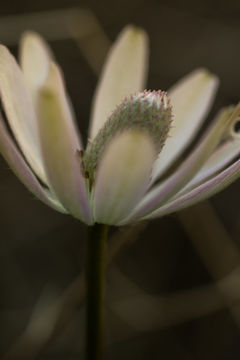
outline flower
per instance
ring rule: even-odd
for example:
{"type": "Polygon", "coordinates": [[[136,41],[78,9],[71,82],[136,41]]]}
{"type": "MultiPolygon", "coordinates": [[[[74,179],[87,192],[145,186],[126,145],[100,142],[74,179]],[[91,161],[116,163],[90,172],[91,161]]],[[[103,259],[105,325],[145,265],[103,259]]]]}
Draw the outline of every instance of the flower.
{"type": "Polygon", "coordinates": [[[160,91],[144,91],[148,56],[148,40],[144,31],[128,25],[122,32],[108,54],[94,97],[87,148],[84,153],[80,136],[77,129],[72,107],[65,89],[62,73],[46,43],[40,36],[32,32],[25,33],[22,38],[20,48],[20,67],[5,46],[0,45],[0,93],[3,111],[0,117],[0,151],[14,172],[30,191],[45,203],[60,212],[69,213],[89,225],[95,222],[116,225],[122,225],[141,220],[159,217],[191,205],[216,193],[240,176],[240,136],[237,132],[240,112],[240,106],[224,108],[217,115],[211,124],[197,141],[190,153],[177,166],[176,164],[196,136],[213,101],[218,85],[218,78],[204,69],[198,69],[186,76],[170,89],[168,93],[169,101],[165,93],[160,91]],[[170,126],[172,119],[170,101],[174,118],[174,127],[170,126]],[[170,128],[170,137],[167,135],[170,128]]]}

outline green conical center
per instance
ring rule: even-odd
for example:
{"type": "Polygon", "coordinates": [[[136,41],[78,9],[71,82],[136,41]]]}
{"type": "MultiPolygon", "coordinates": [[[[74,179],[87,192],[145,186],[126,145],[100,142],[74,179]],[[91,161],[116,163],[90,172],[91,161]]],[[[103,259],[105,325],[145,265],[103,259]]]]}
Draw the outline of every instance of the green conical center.
{"type": "Polygon", "coordinates": [[[161,91],[143,91],[145,92],[137,93],[124,99],[120,105],[115,109],[92,142],[88,144],[86,151],[83,157],[83,168],[87,178],[88,176],[91,184],[93,183],[96,169],[103,153],[110,140],[112,140],[114,136],[126,130],[137,129],[148,133],[151,137],[156,148],[156,152],[159,153],[165,143],[172,119],[171,107],[165,93],[161,91]]]}

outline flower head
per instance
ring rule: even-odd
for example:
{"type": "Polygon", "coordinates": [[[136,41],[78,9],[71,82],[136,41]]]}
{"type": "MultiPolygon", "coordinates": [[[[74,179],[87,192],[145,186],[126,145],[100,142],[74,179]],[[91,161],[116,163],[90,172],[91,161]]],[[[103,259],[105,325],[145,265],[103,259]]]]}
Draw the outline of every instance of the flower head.
{"type": "Polygon", "coordinates": [[[12,169],[29,190],[52,208],[65,213],[69,213],[90,225],[96,222],[109,224],[120,225],[143,219],[161,216],[193,204],[216,193],[240,176],[240,162],[237,158],[240,152],[240,140],[238,129],[240,106],[222,109],[188,155],[176,166],[177,161],[196,136],[213,101],[219,80],[205,69],[198,69],[182,79],[166,93],[161,91],[144,91],[147,68],[148,48],[147,37],[143,30],[129,26],[124,29],[110,50],[94,96],[90,124],[88,145],[84,151],[65,86],[62,73],[47,45],[39,35],[29,32],[23,36],[20,48],[20,67],[5,46],[0,46],[0,93],[3,111],[0,117],[0,151],[12,169]]]}

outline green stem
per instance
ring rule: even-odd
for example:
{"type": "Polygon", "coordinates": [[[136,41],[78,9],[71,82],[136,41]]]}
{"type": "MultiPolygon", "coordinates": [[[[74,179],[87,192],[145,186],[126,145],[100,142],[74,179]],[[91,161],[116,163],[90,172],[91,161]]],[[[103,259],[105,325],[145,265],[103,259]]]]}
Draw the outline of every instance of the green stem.
{"type": "Polygon", "coordinates": [[[108,226],[100,224],[97,224],[89,228],[88,232],[87,249],[86,278],[87,295],[86,316],[86,360],[103,360],[103,327],[104,317],[103,313],[104,293],[104,275],[106,239],[107,238],[108,226]]]}

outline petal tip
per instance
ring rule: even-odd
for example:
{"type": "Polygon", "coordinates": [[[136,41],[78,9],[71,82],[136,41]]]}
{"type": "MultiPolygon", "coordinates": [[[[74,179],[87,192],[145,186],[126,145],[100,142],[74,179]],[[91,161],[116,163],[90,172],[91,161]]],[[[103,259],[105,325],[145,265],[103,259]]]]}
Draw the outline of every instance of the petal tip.
{"type": "Polygon", "coordinates": [[[23,42],[29,41],[41,43],[41,45],[47,46],[46,45],[46,43],[42,36],[39,33],[32,30],[26,30],[21,34],[20,41],[20,47],[23,42]]]}
{"type": "Polygon", "coordinates": [[[202,77],[202,79],[208,81],[206,82],[212,81],[215,86],[218,86],[220,80],[218,76],[210,71],[210,70],[204,67],[199,67],[201,68],[198,68],[191,73],[189,74],[197,76],[202,77]]]}
{"type": "Polygon", "coordinates": [[[129,37],[130,40],[135,41],[142,41],[145,43],[145,47],[148,43],[148,36],[145,30],[142,28],[132,24],[129,24],[123,29],[121,34],[119,35],[125,37],[129,37]]]}

